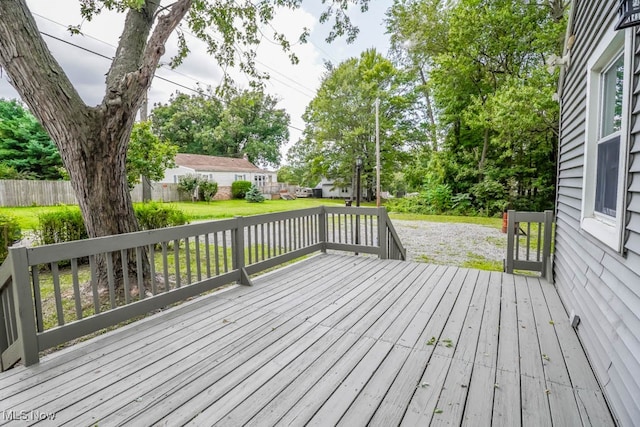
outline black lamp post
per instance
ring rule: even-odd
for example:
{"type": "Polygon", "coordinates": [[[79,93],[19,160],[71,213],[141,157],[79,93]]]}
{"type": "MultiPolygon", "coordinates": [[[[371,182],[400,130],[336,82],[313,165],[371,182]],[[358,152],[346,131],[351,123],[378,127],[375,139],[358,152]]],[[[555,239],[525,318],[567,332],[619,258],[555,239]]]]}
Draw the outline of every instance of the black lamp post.
{"type": "Polygon", "coordinates": [[[618,30],[639,25],[640,25],[640,0],[619,0],[619,4],[618,11],[619,17],[618,21],[615,26],[615,29],[618,30]]]}
{"type": "Polygon", "coordinates": [[[360,206],[361,194],[361,179],[362,159],[357,157],[356,162],[356,206],[358,207],[360,206]]]}

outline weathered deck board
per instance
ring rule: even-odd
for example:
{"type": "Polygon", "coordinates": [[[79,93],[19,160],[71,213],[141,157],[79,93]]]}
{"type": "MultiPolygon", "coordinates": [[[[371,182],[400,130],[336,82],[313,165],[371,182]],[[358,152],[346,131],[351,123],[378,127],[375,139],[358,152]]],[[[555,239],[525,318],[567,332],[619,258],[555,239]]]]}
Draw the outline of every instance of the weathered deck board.
{"type": "MultiPolygon", "coordinates": [[[[40,364],[27,368],[21,366],[0,375],[0,411],[55,412],[55,425],[198,425],[400,425],[613,425],[606,403],[554,288],[538,279],[450,267],[351,256],[321,255],[256,278],[254,287],[235,287],[203,297],[42,358],[40,364]]],[[[33,424],[27,420],[16,424],[33,424]]]]}

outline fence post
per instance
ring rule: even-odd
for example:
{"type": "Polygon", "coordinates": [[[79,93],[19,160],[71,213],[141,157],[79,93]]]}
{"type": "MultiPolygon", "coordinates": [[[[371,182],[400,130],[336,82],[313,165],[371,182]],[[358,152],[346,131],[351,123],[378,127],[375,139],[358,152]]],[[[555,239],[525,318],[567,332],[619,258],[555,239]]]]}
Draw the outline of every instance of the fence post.
{"type": "Polygon", "coordinates": [[[507,214],[508,218],[507,233],[507,250],[506,259],[505,272],[511,274],[513,273],[514,255],[514,236],[516,236],[515,223],[516,210],[508,210],[507,214]]]}
{"type": "Polygon", "coordinates": [[[29,271],[27,251],[27,247],[18,247],[16,248],[9,248],[11,262],[15,309],[18,335],[22,343],[22,361],[25,366],[29,366],[39,362],[39,350],[35,319],[34,306],[32,295],[29,271]]]}
{"type": "Polygon", "coordinates": [[[552,271],[552,266],[548,264],[550,264],[552,236],[553,226],[553,212],[547,209],[544,213],[544,238],[543,251],[542,270],[541,275],[549,281],[553,280],[552,279],[552,274],[548,274],[548,268],[551,267],[551,273],[552,271]]]}
{"type": "Polygon", "coordinates": [[[318,225],[319,241],[321,244],[321,252],[326,253],[327,249],[326,247],[327,235],[327,217],[328,215],[324,206],[320,206],[320,212],[318,215],[318,225]]]}
{"type": "Polygon", "coordinates": [[[387,248],[387,221],[386,210],[382,207],[377,208],[378,222],[378,232],[379,254],[379,259],[388,259],[387,248]]]}

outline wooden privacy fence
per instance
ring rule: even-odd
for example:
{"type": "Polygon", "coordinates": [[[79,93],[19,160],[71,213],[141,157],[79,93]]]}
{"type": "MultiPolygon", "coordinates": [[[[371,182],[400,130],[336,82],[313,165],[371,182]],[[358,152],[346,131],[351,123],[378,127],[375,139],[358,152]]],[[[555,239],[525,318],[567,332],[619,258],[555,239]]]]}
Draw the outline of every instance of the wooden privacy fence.
{"type": "Polygon", "coordinates": [[[535,212],[520,212],[509,209],[508,213],[507,238],[507,252],[505,262],[505,272],[512,274],[516,270],[539,272],[541,276],[551,280],[551,253],[553,226],[553,211],[535,212]]]}
{"type": "Polygon", "coordinates": [[[251,275],[318,251],[336,250],[373,254],[381,258],[405,259],[406,253],[384,208],[317,207],[309,209],[230,219],[31,248],[22,247],[10,248],[8,257],[0,267],[0,368],[5,371],[20,360],[27,366],[39,361],[39,352],[74,339],[234,282],[251,286],[251,275]]]}

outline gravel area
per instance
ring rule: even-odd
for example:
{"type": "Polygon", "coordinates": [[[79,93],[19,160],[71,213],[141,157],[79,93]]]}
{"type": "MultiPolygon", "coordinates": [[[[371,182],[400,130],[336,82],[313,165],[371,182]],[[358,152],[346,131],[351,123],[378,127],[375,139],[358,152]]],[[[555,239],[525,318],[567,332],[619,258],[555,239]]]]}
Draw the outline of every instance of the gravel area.
{"type": "Polygon", "coordinates": [[[401,220],[393,219],[392,221],[402,243],[407,251],[407,260],[448,265],[469,266],[468,263],[473,262],[492,261],[502,264],[506,251],[506,235],[498,229],[481,225],[462,223],[438,223],[434,222],[401,220]]]}

